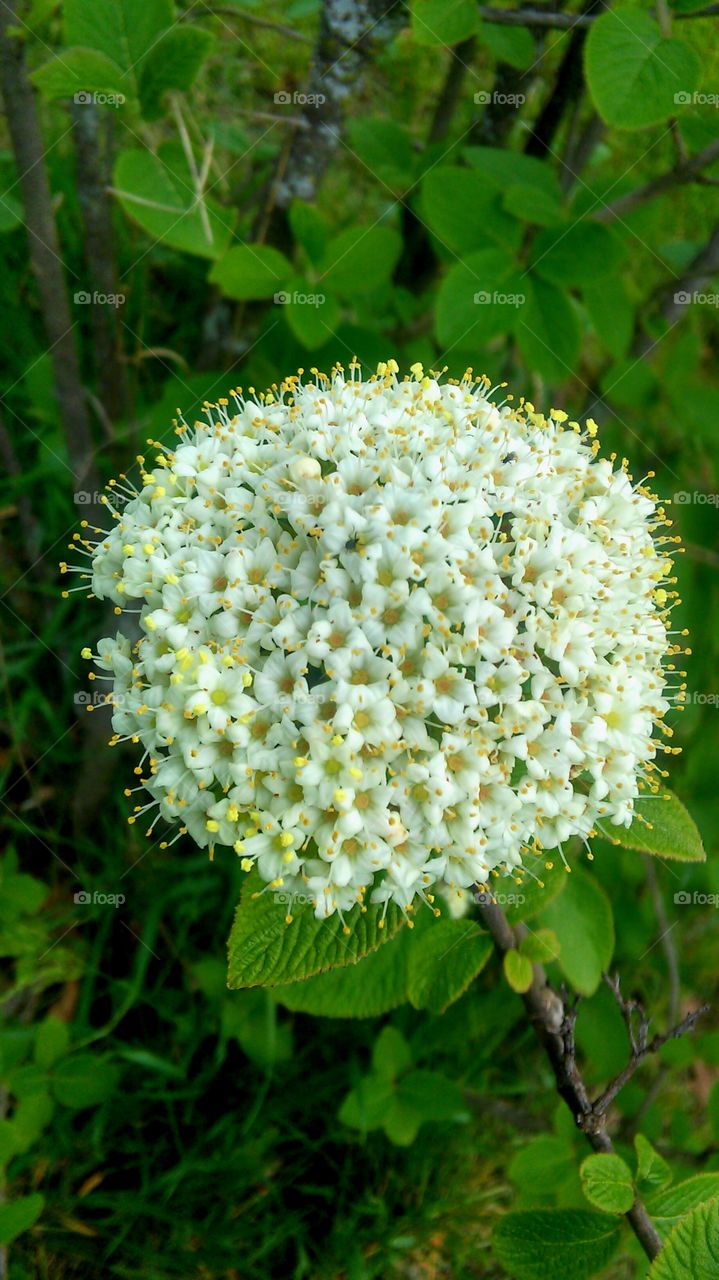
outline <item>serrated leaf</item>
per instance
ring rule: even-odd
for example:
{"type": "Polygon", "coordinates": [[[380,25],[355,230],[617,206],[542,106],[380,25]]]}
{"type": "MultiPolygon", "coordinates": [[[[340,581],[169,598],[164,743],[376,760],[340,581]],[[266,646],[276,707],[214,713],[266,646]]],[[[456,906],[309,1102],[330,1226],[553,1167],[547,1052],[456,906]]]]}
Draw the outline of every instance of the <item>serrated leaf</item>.
{"type": "Polygon", "coordinates": [[[259,244],[242,244],[231,247],[224,256],[213,265],[209,279],[218,285],[226,296],[239,300],[262,299],[284,294],[284,286],[292,271],[291,264],[282,252],[270,246],[259,244]]]}
{"type": "Polygon", "coordinates": [[[30,77],[47,101],[80,95],[79,101],[84,103],[86,96],[95,94],[119,95],[123,98],[133,99],[134,86],[128,83],[123,71],[112,58],[96,50],[78,47],[63,50],[62,55],[54,58],[40,66],[30,77]]]}
{"type": "Polygon", "coordinates": [[[635,1135],[634,1143],[637,1159],[636,1181],[650,1187],[662,1188],[671,1183],[673,1176],[670,1166],[654,1148],[644,1135],[640,1133],[635,1135]]]}
{"type": "Polygon", "coordinates": [[[677,1223],[696,1207],[719,1196],[719,1173],[708,1173],[695,1176],[646,1198],[647,1207],[657,1231],[664,1237],[672,1230],[677,1223]]]}
{"type": "Polygon", "coordinates": [[[366,956],[355,964],[331,970],[302,981],[272,988],[273,997],[290,1010],[334,1018],[357,1018],[374,1017],[391,1010],[407,1000],[407,960],[409,948],[414,942],[414,933],[404,928],[389,944],[366,956]]]}
{"type": "Polygon", "coordinates": [[[594,1154],[587,1157],[580,1166],[580,1175],[585,1196],[593,1206],[605,1213],[623,1215],[630,1209],[634,1201],[635,1196],[631,1170],[622,1158],[614,1154],[594,1154]]]}
{"type": "Polygon", "coordinates": [[[619,1226],[607,1215],[580,1210],[562,1210],[540,1210],[506,1214],[495,1227],[492,1240],[494,1254],[510,1275],[518,1280],[556,1280],[560,1277],[569,1277],[573,1280],[586,1280],[607,1265],[619,1238],[619,1226]]]}
{"type": "Polygon", "coordinates": [[[477,30],[480,21],[478,9],[472,0],[414,0],[412,8],[412,32],[414,39],[423,44],[452,46],[467,38],[477,30]]]}
{"type": "Polygon", "coordinates": [[[38,1219],[44,1207],[44,1197],[37,1192],[29,1195],[20,1197],[7,1204],[0,1204],[0,1247],[9,1244],[22,1233],[30,1228],[38,1219]]]}
{"type": "Polygon", "coordinates": [[[491,940],[472,920],[435,920],[418,935],[410,947],[408,957],[407,991],[410,1003],[417,1009],[426,1009],[439,1014],[460,997],[487,962],[494,948],[491,940]]]}
{"type": "Polygon", "coordinates": [[[533,972],[531,961],[516,949],[513,948],[506,952],[503,958],[503,969],[505,977],[510,987],[519,994],[527,992],[532,984],[533,972]]]}
{"type": "Polygon", "coordinates": [[[364,913],[357,906],[345,918],[349,933],[345,935],[343,922],[337,914],[325,920],[317,920],[311,904],[305,903],[295,910],[292,925],[285,924],[286,907],[274,901],[272,892],[260,892],[266,886],[253,871],[247,878],[229,938],[228,984],[232,989],[262,985],[271,986],[298,981],[333,968],[352,964],[380,947],[397,932],[404,918],[399,908],[391,903],[386,913],[384,929],[379,927],[385,908],[381,905],[369,905],[364,913]]]}
{"type": "Polygon", "coordinates": [[[505,889],[504,885],[509,883],[508,879],[500,879],[493,883],[493,893],[499,903],[505,910],[511,923],[524,922],[532,919],[541,913],[564,890],[567,880],[567,874],[561,861],[557,860],[549,870],[546,866],[545,859],[537,859],[533,864],[529,864],[525,875],[520,885],[505,889]]]}
{"type": "Polygon", "coordinates": [[[542,928],[532,931],[522,939],[520,946],[520,953],[533,963],[542,964],[547,964],[554,960],[558,959],[560,951],[560,942],[552,929],[542,928]]]}
{"type": "Polygon", "coordinates": [[[600,15],[592,25],[585,47],[585,67],[588,86],[597,110],[607,124],[624,129],[636,129],[665,120],[677,112],[676,95],[691,95],[699,79],[699,61],[693,49],[681,40],[664,38],[656,21],[640,10],[624,6],[600,15]]]}
{"type": "Polygon", "coordinates": [[[193,179],[180,146],[170,144],[159,149],[157,155],[142,149],[129,149],[118,154],[114,172],[115,193],[125,213],[156,241],[168,246],[210,259],[221,257],[225,250],[232,231],[227,216],[216,202],[206,196],[203,202],[206,218],[196,200],[193,179]]]}
{"type": "Polygon", "coordinates": [[[322,261],[318,287],[322,291],[334,291],[342,297],[348,297],[372,291],[388,281],[400,255],[402,247],[401,237],[391,228],[380,226],[367,227],[355,226],[340,233],[329,241],[322,261]]]}
{"type": "Polygon", "coordinates": [[[684,1280],[691,1275],[691,1280],[715,1280],[719,1272],[719,1199],[714,1199],[695,1208],[673,1229],[659,1255],[654,1259],[647,1276],[647,1280],[684,1280]]]}
{"type": "Polygon", "coordinates": [[[143,115],[152,120],[161,114],[164,94],[171,90],[187,91],[193,83],[202,64],[214,42],[214,36],[200,26],[174,25],[163,32],[142,60],[139,77],[139,94],[143,115]]]}
{"type": "Polygon", "coordinates": [[[125,73],[126,92],[135,92],[139,63],[151,49],[164,30],[173,24],[174,18],[172,0],[95,0],[89,5],[86,0],[65,0],[63,9],[65,42],[68,46],[79,46],[98,51],[115,61],[125,73]]]}
{"type": "Polygon", "coordinates": [[[623,847],[635,849],[658,856],[688,862],[704,861],[706,857],[700,834],[691,816],[675,794],[668,791],[664,793],[668,798],[640,798],[635,805],[635,814],[641,815],[642,821],[636,816],[629,828],[609,828],[601,834],[607,834],[623,847]],[[645,824],[651,823],[651,828],[645,824]]]}
{"type": "Polygon", "coordinates": [[[559,965],[565,976],[577,992],[586,996],[593,994],[601,980],[602,973],[608,969],[614,949],[614,926],[611,905],[605,892],[598,881],[578,866],[567,877],[568,882],[561,897],[543,912],[540,922],[555,931],[560,944],[559,965]]]}

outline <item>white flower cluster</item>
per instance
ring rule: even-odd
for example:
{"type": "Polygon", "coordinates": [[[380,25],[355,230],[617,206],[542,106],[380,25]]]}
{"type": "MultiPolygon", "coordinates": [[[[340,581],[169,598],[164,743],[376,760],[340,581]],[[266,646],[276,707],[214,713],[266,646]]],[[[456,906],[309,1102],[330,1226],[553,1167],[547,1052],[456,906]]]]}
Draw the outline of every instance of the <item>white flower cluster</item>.
{"type": "Polygon", "coordinates": [[[177,447],[161,450],[136,493],[124,480],[110,490],[122,499],[110,532],[79,539],[91,555],[93,593],[137,615],[137,639],[121,635],[101,641],[95,660],[113,681],[113,740],[132,738],[146,749],[139,772],[157,813],[203,846],[228,846],[289,902],[310,897],[320,918],[358,903],[395,901],[410,912],[416,898],[479,884],[579,835],[586,840],[602,821],[628,825],[642,778],[655,788],[657,751],[670,749],[653,736],[670,704],[662,661],[680,650],[667,637],[671,566],[655,530],[668,523],[650,491],[597,454],[593,422],[583,431],[556,409],[546,419],[528,403],[495,405],[486,379],[440,380],[417,365],[403,380],[393,360],[365,381],[354,361],[348,372],[290,378],[272,392],[207,407],[208,424],[179,425],[177,447]]]}

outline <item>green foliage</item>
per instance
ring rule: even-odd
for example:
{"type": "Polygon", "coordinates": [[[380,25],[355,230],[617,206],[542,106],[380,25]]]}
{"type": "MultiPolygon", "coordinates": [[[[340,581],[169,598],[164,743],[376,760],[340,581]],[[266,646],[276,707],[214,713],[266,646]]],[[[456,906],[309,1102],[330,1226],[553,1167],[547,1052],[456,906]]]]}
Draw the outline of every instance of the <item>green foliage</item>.
{"type": "Polygon", "coordinates": [[[622,129],[636,129],[664,120],[676,113],[677,94],[684,95],[679,102],[689,99],[698,82],[699,61],[692,47],[681,40],[663,38],[656,20],[637,9],[624,6],[602,14],[592,26],[586,46],[586,70],[588,85],[597,109],[606,123],[622,129]]]}
{"type": "Polygon", "coordinates": [[[500,1220],[493,1234],[493,1250],[498,1260],[515,1280],[556,1280],[557,1275],[571,1275],[572,1280],[584,1280],[600,1271],[609,1262],[618,1241],[618,1228],[607,1215],[577,1210],[529,1211],[508,1214],[500,1220]]]}
{"type": "Polygon", "coordinates": [[[693,1280],[714,1280],[719,1264],[719,1199],[714,1199],[692,1209],[689,1213],[672,1231],[661,1252],[651,1265],[647,1280],[682,1280],[690,1274],[693,1280]]]}
{"type": "Polygon", "coordinates": [[[540,918],[542,923],[553,930],[559,942],[559,965],[563,974],[578,993],[588,997],[597,989],[603,972],[607,971],[614,951],[614,925],[610,900],[595,878],[580,868],[574,867],[560,900],[549,905],[540,918]]]}
{"type": "Polygon", "coordinates": [[[635,1194],[631,1170],[621,1157],[611,1154],[594,1154],[587,1157],[582,1163],[580,1172],[584,1194],[589,1202],[604,1213],[621,1215],[627,1213],[634,1201],[635,1194]]]}
{"type": "Polygon", "coordinates": [[[532,984],[533,974],[532,961],[513,947],[506,952],[503,958],[503,969],[505,977],[512,990],[520,994],[527,992],[532,984]]]}
{"type": "Polygon", "coordinates": [[[637,1160],[636,1180],[640,1188],[663,1188],[671,1182],[673,1177],[672,1171],[667,1163],[652,1146],[643,1134],[639,1133],[634,1137],[634,1143],[637,1160]]]}
{"type": "Polygon", "coordinates": [[[226,248],[231,235],[231,221],[211,198],[205,196],[199,204],[196,199],[195,182],[184,153],[178,145],[170,143],[159,148],[157,154],[136,148],[121,151],[116,160],[113,179],[118,199],[125,212],[155,241],[191,254],[213,259],[221,256],[226,248]]]}
{"type": "Polygon", "coordinates": [[[700,834],[691,816],[676,795],[667,791],[661,797],[641,798],[636,805],[636,815],[629,829],[620,829],[617,839],[621,845],[660,857],[687,862],[703,862],[706,857],[700,834]]]}
{"type": "Polygon", "coordinates": [[[213,267],[210,273],[210,280],[219,284],[225,294],[229,297],[241,300],[269,298],[282,289],[292,270],[291,265],[285,256],[277,249],[259,244],[234,245],[213,267]]]}
{"type": "Polygon", "coordinates": [[[646,1198],[647,1205],[655,1227],[662,1236],[666,1236],[690,1213],[704,1204],[715,1201],[719,1196],[719,1173],[706,1173],[694,1176],[646,1198]]]}

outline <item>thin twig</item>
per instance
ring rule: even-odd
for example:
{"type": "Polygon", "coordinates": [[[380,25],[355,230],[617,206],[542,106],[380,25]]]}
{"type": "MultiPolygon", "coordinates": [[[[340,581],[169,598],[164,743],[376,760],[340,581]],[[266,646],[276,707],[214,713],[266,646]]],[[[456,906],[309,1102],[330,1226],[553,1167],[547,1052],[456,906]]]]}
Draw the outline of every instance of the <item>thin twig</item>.
{"type": "Polygon", "coordinates": [[[629,212],[638,206],[670,189],[674,186],[699,181],[703,170],[719,159],[719,140],[715,140],[695,155],[684,162],[677,165],[671,170],[597,210],[595,216],[597,221],[607,222],[612,221],[629,212]]]}
{"type": "MultiPolygon", "coordinates": [[[[591,26],[599,15],[574,15],[535,9],[529,7],[523,8],[502,10],[484,6],[479,6],[480,17],[486,22],[500,25],[540,27],[564,30],[591,26]]],[[[703,9],[685,13],[681,12],[674,15],[677,20],[694,19],[719,15],[719,4],[710,4],[703,9]]]]}

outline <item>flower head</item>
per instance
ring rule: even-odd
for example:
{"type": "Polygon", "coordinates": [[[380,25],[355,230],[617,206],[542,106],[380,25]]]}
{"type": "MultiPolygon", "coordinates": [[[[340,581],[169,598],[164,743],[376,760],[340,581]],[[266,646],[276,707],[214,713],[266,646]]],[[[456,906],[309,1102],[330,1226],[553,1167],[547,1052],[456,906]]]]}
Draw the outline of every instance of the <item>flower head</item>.
{"type": "Polygon", "coordinates": [[[556,409],[545,418],[529,402],[494,404],[487,380],[440,381],[417,366],[402,380],[393,360],[364,381],[356,364],[304,381],[294,376],[271,392],[206,406],[208,422],[177,426],[178,443],[143,465],[141,488],[113,514],[114,526],[91,544],[93,591],[129,613],[136,633],[103,640],[96,662],[112,676],[115,738],[130,737],[144,747],[142,781],[159,816],[211,850],[225,845],[288,898],[311,895],[318,917],[348,910],[359,901],[396,902],[406,910],[436,889],[456,893],[562,846],[573,835],[586,839],[606,823],[629,825],[640,784],[654,786],[669,700],[663,662],[680,650],[667,639],[671,564],[657,530],[668,523],[652,492],[598,454],[593,422],[583,430],[556,409]]]}

